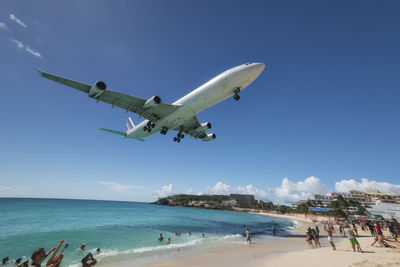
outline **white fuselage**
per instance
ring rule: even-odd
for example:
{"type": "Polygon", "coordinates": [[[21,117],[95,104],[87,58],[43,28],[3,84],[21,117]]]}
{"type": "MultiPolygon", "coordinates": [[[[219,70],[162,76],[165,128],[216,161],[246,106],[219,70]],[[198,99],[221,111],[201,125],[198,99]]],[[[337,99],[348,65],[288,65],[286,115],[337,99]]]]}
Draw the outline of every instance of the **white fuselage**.
{"type": "Polygon", "coordinates": [[[127,133],[127,137],[130,138],[140,139],[151,135],[158,132],[164,127],[171,130],[179,130],[180,126],[195,116],[199,112],[220,102],[229,97],[233,96],[236,88],[240,88],[240,92],[256,79],[264,69],[265,65],[262,63],[248,63],[230,69],[222,73],[183,97],[172,104],[180,106],[176,111],[165,117],[156,121],[156,127],[150,132],[142,130],[147,124],[148,120],[145,120],[133,128],[127,133]]]}

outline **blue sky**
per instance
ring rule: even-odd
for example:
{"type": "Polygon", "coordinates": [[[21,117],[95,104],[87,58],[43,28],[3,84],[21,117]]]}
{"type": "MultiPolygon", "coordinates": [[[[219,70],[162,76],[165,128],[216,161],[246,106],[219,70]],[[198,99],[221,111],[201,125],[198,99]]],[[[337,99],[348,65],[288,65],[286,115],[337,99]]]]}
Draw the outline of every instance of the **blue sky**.
{"type": "Polygon", "coordinates": [[[207,193],[251,192],[265,199],[277,199],[286,202],[308,196],[316,191],[325,193],[334,190],[375,188],[400,192],[398,182],[400,151],[399,91],[400,47],[399,1],[203,1],[7,1],[0,2],[0,71],[1,75],[0,120],[0,196],[56,197],[152,201],[159,195],[189,191],[207,193]],[[218,138],[211,143],[186,138],[179,144],[172,142],[173,132],[165,136],[156,134],[143,143],[125,139],[97,130],[101,127],[122,130],[128,114],[138,123],[138,117],[103,103],[96,103],[82,93],[44,79],[37,74],[36,68],[87,83],[104,80],[110,89],[142,97],[160,96],[164,102],[172,102],[229,68],[249,61],[266,63],[266,71],[243,93],[239,102],[229,99],[200,113],[198,117],[201,122],[210,121],[218,138]]]}

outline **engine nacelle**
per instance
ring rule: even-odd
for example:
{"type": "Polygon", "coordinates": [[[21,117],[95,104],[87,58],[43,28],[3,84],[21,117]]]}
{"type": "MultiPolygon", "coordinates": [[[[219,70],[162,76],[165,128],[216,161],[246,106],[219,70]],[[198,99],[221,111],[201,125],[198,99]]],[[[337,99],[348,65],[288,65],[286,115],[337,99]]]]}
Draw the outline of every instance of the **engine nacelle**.
{"type": "Polygon", "coordinates": [[[91,88],[88,95],[90,97],[96,98],[102,95],[106,89],[106,85],[105,83],[101,81],[97,81],[91,88]]]}
{"type": "Polygon", "coordinates": [[[210,122],[208,122],[200,124],[196,129],[195,127],[195,131],[199,131],[197,132],[203,131],[207,131],[207,130],[211,129],[212,126],[210,122]]]}
{"type": "Polygon", "coordinates": [[[159,104],[161,103],[161,98],[158,96],[154,96],[150,98],[144,103],[143,108],[145,110],[155,107],[159,104]]]}
{"type": "Polygon", "coordinates": [[[216,137],[217,136],[213,133],[209,133],[211,134],[206,134],[208,135],[201,139],[204,141],[210,141],[215,139],[216,137]]]}

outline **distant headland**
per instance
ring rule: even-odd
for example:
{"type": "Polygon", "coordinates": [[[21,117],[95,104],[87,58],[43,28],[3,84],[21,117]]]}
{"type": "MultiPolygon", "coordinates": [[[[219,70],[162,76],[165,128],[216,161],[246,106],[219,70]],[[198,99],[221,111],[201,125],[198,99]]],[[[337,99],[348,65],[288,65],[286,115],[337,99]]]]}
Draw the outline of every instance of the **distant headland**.
{"type": "Polygon", "coordinates": [[[246,209],[253,209],[258,207],[258,202],[253,195],[243,194],[217,195],[198,195],[180,194],[170,196],[161,198],[151,204],[174,206],[190,207],[199,208],[209,209],[232,210],[237,210],[241,208],[246,209]]]}

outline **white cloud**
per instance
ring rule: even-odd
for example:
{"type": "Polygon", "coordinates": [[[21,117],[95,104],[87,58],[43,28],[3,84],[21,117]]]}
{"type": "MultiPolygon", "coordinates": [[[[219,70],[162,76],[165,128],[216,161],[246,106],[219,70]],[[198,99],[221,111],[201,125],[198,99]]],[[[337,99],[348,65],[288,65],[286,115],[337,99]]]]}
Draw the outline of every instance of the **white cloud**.
{"type": "Polygon", "coordinates": [[[17,46],[20,50],[21,49],[25,48],[25,52],[26,51],[32,55],[37,57],[42,58],[42,55],[37,51],[36,51],[27,45],[23,44],[22,42],[15,39],[11,39],[17,46]]]}
{"type": "Polygon", "coordinates": [[[324,184],[322,184],[319,178],[312,176],[307,178],[303,181],[300,181],[296,183],[291,181],[287,178],[283,179],[280,187],[275,188],[274,191],[276,197],[275,201],[280,202],[290,202],[297,201],[303,199],[307,199],[313,197],[314,194],[325,194],[329,192],[329,191],[324,184]]]}
{"type": "Polygon", "coordinates": [[[250,194],[255,195],[256,198],[261,199],[266,199],[268,195],[266,191],[256,188],[253,184],[249,184],[245,186],[238,186],[237,188],[233,188],[229,185],[220,181],[219,181],[212,187],[207,186],[207,193],[210,194],[222,194],[226,195],[232,193],[246,194],[250,194]]]}
{"type": "Polygon", "coordinates": [[[362,178],[360,183],[352,179],[346,180],[344,179],[340,181],[335,183],[335,191],[340,192],[348,192],[351,190],[365,191],[369,189],[374,189],[378,190],[382,192],[393,192],[399,194],[400,194],[400,185],[392,184],[385,182],[383,182],[371,181],[365,178],[362,178]]]}
{"type": "Polygon", "coordinates": [[[249,194],[256,195],[254,196],[258,199],[266,199],[268,195],[266,191],[258,189],[254,185],[250,184],[247,184],[249,185],[243,187],[239,186],[235,191],[236,193],[245,194],[249,194]]]}
{"type": "Polygon", "coordinates": [[[19,195],[23,194],[27,191],[29,191],[29,188],[25,187],[15,187],[0,185],[0,196],[4,194],[11,195],[9,194],[15,195],[19,195]]]}
{"type": "Polygon", "coordinates": [[[28,26],[13,14],[10,13],[10,19],[14,21],[18,24],[23,27],[27,27],[28,26]]]}
{"type": "Polygon", "coordinates": [[[24,44],[21,42],[15,39],[10,39],[14,42],[15,42],[18,48],[21,49],[24,47],[24,44]]]}
{"type": "Polygon", "coordinates": [[[219,181],[212,187],[207,186],[207,193],[212,194],[226,194],[230,193],[230,189],[231,187],[229,185],[219,181]]]}
{"type": "Polygon", "coordinates": [[[0,29],[4,30],[8,30],[8,27],[5,23],[1,22],[0,23],[0,29]]]}
{"type": "Polygon", "coordinates": [[[164,197],[168,196],[172,193],[173,189],[173,184],[168,184],[170,185],[165,185],[163,186],[159,189],[155,191],[158,196],[160,197],[164,197]]]}
{"type": "Polygon", "coordinates": [[[29,53],[37,57],[42,58],[42,56],[39,52],[32,49],[28,46],[26,46],[25,50],[29,53]]]}
{"type": "Polygon", "coordinates": [[[126,185],[113,182],[99,181],[95,181],[95,183],[107,186],[110,189],[119,192],[125,192],[130,189],[139,189],[144,187],[133,185],[126,185]]]}

